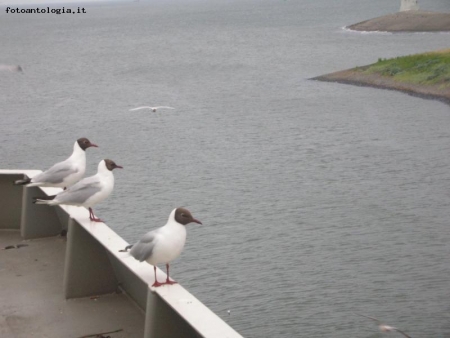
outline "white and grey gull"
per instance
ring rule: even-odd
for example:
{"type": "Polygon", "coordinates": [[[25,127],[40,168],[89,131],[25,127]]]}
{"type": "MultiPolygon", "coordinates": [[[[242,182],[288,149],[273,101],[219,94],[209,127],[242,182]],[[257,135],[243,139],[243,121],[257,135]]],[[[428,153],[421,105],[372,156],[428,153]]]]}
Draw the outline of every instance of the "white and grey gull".
{"type": "Polygon", "coordinates": [[[167,284],[175,284],[176,282],[170,280],[169,273],[169,263],[178,257],[181,253],[184,247],[186,240],[186,225],[190,223],[195,223],[202,224],[199,220],[195,219],[187,209],[180,207],[173,210],[170,214],[167,223],[163,226],[147,233],[135,244],[127,246],[123,251],[127,251],[131,247],[130,253],[133,257],[141,262],[145,261],[154,266],[155,283],[151,286],[156,287],[167,284]],[[158,282],[156,274],[156,265],[162,263],[166,265],[167,276],[166,281],[162,283],[158,282]]]}
{"type": "Polygon", "coordinates": [[[82,178],[86,169],[86,155],[85,150],[91,147],[99,147],[95,144],[91,143],[88,139],[83,137],[78,139],[74,144],[72,155],[64,161],[55,164],[47,170],[33,177],[15,181],[14,184],[21,185],[47,187],[58,187],[65,188],[74,184],[82,178]]]}
{"type": "Polygon", "coordinates": [[[368,316],[361,314],[355,313],[358,315],[372,320],[377,323],[378,327],[381,332],[397,332],[408,338],[413,338],[407,334],[403,331],[395,327],[388,325],[384,324],[379,320],[376,318],[368,316]]]}
{"type": "Polygon", "coordinates": [[[52,196],[35,198],[35,204],[46,204],[52,206],[61,204],[87,207],[89,210],[89,217],[91,221],[102,222],[102,220],[95,217],[92,208],[95,205],[101,202],[110,195],[114,187],[114,176],[112,172],[114,168],[123,168],[110,159],[106,159],[99,162],[97,174],[83,179],[66,190],[52,196]]]}
{"type": "Polygon", "coordinates": [[[159,109],[174,109],[176,108],[165,106],[157,106],[153,107],[147,106],[143,106],[141,107],[134,108],[129,110],[131,111],[135,111],[145,109],[149,109],[155,112],[159,109]]]}

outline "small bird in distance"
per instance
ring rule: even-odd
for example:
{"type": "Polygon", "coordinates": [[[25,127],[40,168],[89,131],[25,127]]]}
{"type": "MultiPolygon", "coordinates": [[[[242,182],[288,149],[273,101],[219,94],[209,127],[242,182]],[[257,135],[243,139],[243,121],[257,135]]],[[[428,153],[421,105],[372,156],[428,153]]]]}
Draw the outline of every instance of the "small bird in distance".
{"type": "Polygon", "coordinates": [[[23,72],[23,70],[21,66],[19,65],[12,65],[0,64],[0,71],[18,72],[23,72]]]}
{"type": "Polygon", "coordinates": [[[408,338],[413,338],[401,330],[395,327],[384,324],[379,320],[373,317],[368,316],[360,314],[355,313],[355,314],[372,320],[376,322],[380,331],[383,332],[397,332],[408,338]]]}
{"type": "Polygon", "coordinates": [[[135,111],[145,109],[149,109],[155,112],[159,109],[174,109],[176,108],[165,106],[157,106],[153,107],[147,106],[143,106],[141,107],[134,108],[129,110],[131,111],[135,111]]]}

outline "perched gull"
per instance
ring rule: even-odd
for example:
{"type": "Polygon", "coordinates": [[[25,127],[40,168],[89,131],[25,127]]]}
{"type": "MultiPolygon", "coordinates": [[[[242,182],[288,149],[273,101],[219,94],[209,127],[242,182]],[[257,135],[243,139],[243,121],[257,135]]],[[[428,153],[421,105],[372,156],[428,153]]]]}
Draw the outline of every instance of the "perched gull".
{"type": "Polygon", "coordinates": [[[366,318],[368,318],[376,322],[381,332],[391,332],[395,331],[399,333],[408,338],[412,338],[404,332],[397,328],[387,325],[383,324],[381,321],[373,317],[368,316],[360,314],[358,314],[356,315],[362,316],[366,318]]]}
{"type": "Polygon", "coordinates": [[[83,179],[79,182],[67,189],[53,196],[35,198],[35,203],[38,204],[57,205],[61,204],[88,207],[91,221],[102,222],[101,219],[95,217],[92,207],[107,198],[113,190],[114,184],[114,177],[112,170],[116,168],[123,168],[110,159],[105,159],[100,162],[98,166],[98,170],[97,174],[83,179]]]}
{"type": "Polygon", "coordinates": [[[85,172],[86,166],[86,157],[85,150],[90,147],[99,147],[92,143],[86,138],[79,138],[74,145],[72,155],[64,161],[57,163],[47,170],[30,179],[30,178],[15,181],[14,184],[19,185],[50,187],[60,187],[65,188],[74,184],[82,178],[85,172]]]}
{"type": "Polygon", "coordinates": [[[149,109],[153,111],[154,112],[156,112],[157,109],[174,109],[176,108],[165,106],[158,106],[154,107],[146,106],[143,106],[141,107],[134,108],[129,110],[131,111],[135,111],[143,109],[149,109]]]}
{"type": "Polygon", "coordinates": [[[175,208],[170,214],[167,223],[163,226],[147,233],[134,245],[127,246],[124,251],[131,247],[130,253],[133,257],[141,262],[145,261],[154,266],[155,281],[152,286],[157,287],[166,284],[172,284],[177,283],[169,279],[169,263],[180,255],[185,244],[186,238],[186,225],[193,222],[202,224],[199,220],[195,219],[187,209],[183,208],[175,208]],[[165,284],[157,281],[156,272],[156,265],[159,263],[166,263],[167,277],[165,284]]]}

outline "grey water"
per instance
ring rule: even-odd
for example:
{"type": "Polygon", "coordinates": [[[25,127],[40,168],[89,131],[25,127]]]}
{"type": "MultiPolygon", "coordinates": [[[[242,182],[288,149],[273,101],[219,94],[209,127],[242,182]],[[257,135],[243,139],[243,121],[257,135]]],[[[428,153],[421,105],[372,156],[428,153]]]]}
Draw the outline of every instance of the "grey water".
{"type": "MultiPolygon", "coordinates": [[[[248,0],[163,0],[151,1],[82,4],[87,14],[8,14],[0,7],[0,64],[21,64],[24,74],[0,72],[0,169],[44,169],[70,155],[75,139],[84,136],[101,147],[88,150],[88,175],[95,173],[98,161],[109,157],[125,168],[115,171],[116,184],[112,195],[93,210],[130,243],[137,240],[144,233],[164,224],[172,208],[185,205],[205,226],[189,225],[187,243],[183,254],[171,265],[172,276],[245,337],[380,337],[375,324],[354,312],[376,317],[407,332],[413,337],[450,337],[450,106],[392,91],[310,81],[310,77],[374,62],[378,59],[448,48],[450,33],[367,34],[344,31],[341,27],[399,10],[399,1],[319,0],[314,1],[248,0]],[[128,112],[132,108],[143,105],[166,105],[176,107],[176,111],[128,112]]],[[[421,2],[422,9],[449,11],[448,0],[421,2]]]]}

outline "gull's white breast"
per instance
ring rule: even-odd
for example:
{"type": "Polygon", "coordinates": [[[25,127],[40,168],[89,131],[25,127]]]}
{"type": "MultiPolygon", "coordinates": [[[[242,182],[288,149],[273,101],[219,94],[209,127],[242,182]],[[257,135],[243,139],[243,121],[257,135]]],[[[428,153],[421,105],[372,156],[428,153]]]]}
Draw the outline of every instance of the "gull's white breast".
{"type": "Polygon", "coordinates": [[[177,258],[181,253],[184,247],[186,240],[186,230],[185,226],[173,221],[161,228],[157,230],[155,241],[155,245],[153,251],[151,255],[147,260],[147,262],[153,265],[160,263],[168,263],[177,258]]]}
{"type": "Polygon", "coordinates": [[[83,203],[83,206],[87,207],[91,207],[101,202],[108,197],[111,193],[114,187],[114,178],[112,174],[108,177],[101,177],[101,181],[100,182],[101,186],[100,191],[97,192],[89,198],[83,203]]]}

